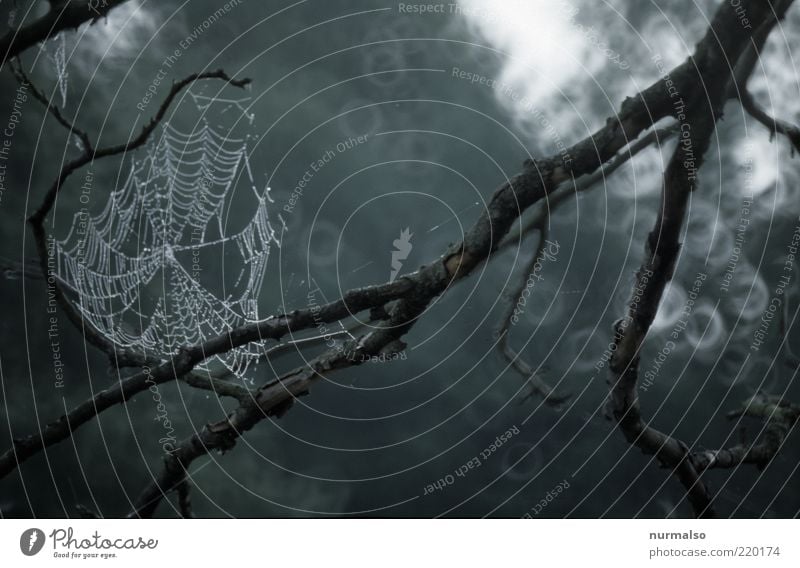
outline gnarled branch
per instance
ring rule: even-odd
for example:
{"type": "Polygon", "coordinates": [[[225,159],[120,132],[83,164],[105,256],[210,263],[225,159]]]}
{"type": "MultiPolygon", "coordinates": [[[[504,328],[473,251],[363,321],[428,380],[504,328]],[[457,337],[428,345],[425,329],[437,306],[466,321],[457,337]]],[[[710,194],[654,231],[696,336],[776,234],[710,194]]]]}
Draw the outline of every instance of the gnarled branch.
{"type": "MultiPolygon", "coordinates": [[[[737,78],[721,66],[702,73],[703,97],[689,97],[679,86],[677,92],[686,111],[686,119],[681,124],[681,139],[665,170],[660,209],[655,225],[647,239],[644,262],[638,272],[626,316],[615,324],[614,335],[615,349],[609,363],[610,409],[626,439],[647,454],[654,455],[662,465],[672,470],[686,489],[688,498],[697,517],[714,516],[711,499],[685,443],[650,426],[642,417],[637,392],[638,370],[640,351],[657,311],[667,283],[671,280],[680,248],[680,236],[690,195],[696,186],[696,179],[722,107],[727,99],[731,82],[737,78]]],[[[722,25],[733,32],[739,27],[735,14],[722,6],[712,22],[712,31],[722,25]]],[[[747,43],[729,46],[725,53],[728,61],[737,61],[746,51],[747,43]]],[[[777,21],[771,11],[764,11],[756,22],[756,29],[761,31],[761,23],[777,21]]],[[[750,3],[748,10],[771,8],[766,4],[750,3]]]]}
{"type": "Polygon", "coordinates": [[[695,469],[701,471],[717,468],[732,468],[744,464],[751,464],[762,470],[771,461],[781,448],[786,438],[797,423],[800,416],[800,406],[785,401],[780,397],[759,392],[748,400],[741,408],[728,414],[729,419],[744,416],[759,418],[765,422],[760,442],[749,444],[739,444],[733,447],[716,450],[705,450],[693,452],[690,458],[695,469]]]}
{"type": "Polygon", "coordinates": [[[796,152],[800,152],[800,128],[786,121],[771,116],[757,103],[752,95],[749,91],[744,91],[740,93],[740,99],[742,106],[747,112],[751,116],[769,130],[771,139],[778,135],[785,135],[792,145],[792,153],[796,152]]]}
{"type": "Polygon", "coordinates": [[[65,2],[51,3],[50,10],[42,17],[20,28],[10,30],[0,38],[0,69],[8,61],[27,49],[56,36],[60,32],[77,28],[86,22],[93,23],[106,16],[111,10],[128,0],[69,0],[65,2]]]}
{"type": "MultiPolygon", "coordinates": [[[[365,310],[384,310],[387,316],[374,331],[320,355],[307,366],[265,384],[249,395],[222,421],[206,425],[165,457],[165,468],[139,496],[131,516],[151,516],[164,494],[176,488],[187,477],[192,460],[213,450],[229,451],[240,436],[267,416],[283,414],[297,396],[307,393],[312,382],[325,374],[361,363],[359,356],[371,356],[396,347],[432,301],[493,256],[523,211],[552,193],[565,182],[592,174],[617,156],[619,152],[661,119],[678,115],[667,81],[683,95],[686,106],[693,109],[690,121],[695,154],[701,157],[712,133],[725,86],[730,82],[729,60],[735,61],[746,47],[748,36],[742,33],[734,7],[724,1],[692,57],[636,95],[624,101],[618,113],[599,130],[553,157],[526,160],[523,171],[507,180],[494,193],[486,209],[458,244],[451,246],[429,264],[393,282],[350,291],[320,309],[296,311],[239,327],[199,345],[188,346],[151,371],[163,382],[188,374],[205,359],[254,341],[277,340],[285,334],[336,321],[365,310]]],[[[619,355],[611,364],[619,379],[612,390],[617,420],[630,440],[652,451],[676,468],[697,508],[705,511],[706,495],[681,443],[650,429],[641,418],[635,396],[637,354],[671,273],[678,248],[677,236],[683,220],[687,197],[695,185],[681,168],[690,156],[680,144],[665,174],[662,210],[648,241],[648,259],[642,269],[658,273],[655,284],[645,285],[644,309],[630,307],[631,324],[618,340],[619,355]]],[[[94,158],[126,152],[144,143],[176,94],[186,84],[176,83],[153,121],[144,126],[141,135],[129,143],[93,151],[66,165],[31,219],[41,259],[46,259],[44,221],[65,178],[94,158]]],[[[70,434],[73,422],[68,414],[49,438],[29,441],[28,455],[70,434]]],[[[757,27],[772,15],[769,4],[744,0],[750,19],[757,27]]],[[[140,372],[126,388],[113,387],[109,399],[125,400],[145,380],[140,372]]],[[[82,407],[75,424],[92,418],[98,411],[82,407]]],[[[15,451],[11,458],[3,457],[12,469],[19,461],[15,451]]]]}

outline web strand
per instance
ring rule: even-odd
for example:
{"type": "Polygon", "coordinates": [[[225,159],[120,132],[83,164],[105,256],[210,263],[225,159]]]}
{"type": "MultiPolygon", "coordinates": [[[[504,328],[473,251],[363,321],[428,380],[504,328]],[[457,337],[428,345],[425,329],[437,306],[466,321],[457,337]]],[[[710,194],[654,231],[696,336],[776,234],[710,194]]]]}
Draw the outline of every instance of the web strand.
{"type": "MultiPolygon", "coordinates": [[[[125,348],[167,357],[183,346],[197,344],[258,318],[258,295],[263,284],[271,246],[279,243],[268,212],[269,190],[257,191],[249,161],[247,139],[226,137],[205,123],[187,135],[168,123],[163,126],[159,136],[146,146],[142,158],[134,159],[123,184],[112,193],[102,212],[90,217],[85,211],[76,214],[67,237],[55,243],[56,275],[82,315],[111,342],[125,348]],[[239,181],[248,185],[247,198],[258,202],[253,216],[243,228],[228,235],[226,217],[239,181]],[[234,277],[232,283],[224,284],[226,271],[234,277]],[[228,266],[232,257],[239,261],[238,266],[228,266]],[[223,283],[213,286],[203,283],[207,280],[223,283]]],[[[257,342],[207,360],[206,368],[222,366],[242,378],[251,364],[261,356],[264,346],[257,342]]]]}

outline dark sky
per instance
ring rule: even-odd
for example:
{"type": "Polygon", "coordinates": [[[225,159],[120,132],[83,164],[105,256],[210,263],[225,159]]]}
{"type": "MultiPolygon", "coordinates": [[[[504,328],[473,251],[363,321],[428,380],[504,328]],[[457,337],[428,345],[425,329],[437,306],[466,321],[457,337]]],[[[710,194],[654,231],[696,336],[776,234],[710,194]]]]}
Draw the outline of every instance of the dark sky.
{"type": "MultiPolygon", "coordinates": [[[[381,1],[145,2],[132,0],[93,26],[66,33],[21,57],[35,82],[102,145],[124,141],[154,113],[173,81],[193,72],[223,68],[233,76],[253,79],[245,92],[208,80],[178,97],[167,118],[172,129],[189,134],[206,124],[224,137],[246,140],[253,184],[260,191],[270,186],[270,218],[279,232],[257,300],[261,315],[308,306],[309,283],[330,301],[351,287],[381,283],[392,275],[392,253],[405,228],[412,234],[400,274],[433,260],[475,220],[496,187],[519,170],[525,157],[554,154],[600,127],[622,101],[683,60],[703,33],[714,2],[462,2],[422,15],[401,4],[381,1]],[[60,83],[57,60],[66,60],[60,83]]],[[[535,249],[536,236],[499,255],[435,304],[409,335],[403,360],[367,364],[327,377],[282,418],[264,420],[229,453],[200,459],[191,468],[198,516],[523,516],[552,494],[539,517],[658,517],[689,514],[678,483],[636,450],[601,416],[608,385],[598,366],[624,308],[658,204],[661,172],[676,143],[669,141],[645,151],[591,191],[564,203],[553,216],[549,240],[559,243],[511,333],[511,343],[552,385],[573,395],[561,411],[526,397],[524,382],[491,347],[507,294],[535,249]],[[449,478],[454,482],[431,492],[428,486],[449,478]]],[[[738,428],[723,416],[759,388],[800,399],[792,365],[798,272],[792,269],[782,324],[774,323],[759,351],[752,350],[753,334],[775,291],[798,216],[798,169],[785,140],[775,140],[730,102],[692,200],[679,264],[640,361],[653,383],[640,393],[643,410],[656,427],[707,448],[738,441],[738,428]],[[742,252],[725,280],[734,249],[742,252]],[[685,330],[678,322],[692,301],[685,330]],[[749,228],[736,232],[743,215],[749,228]]],[[[158,467],[164,428],[152,393],[144,391],[0,481],[0,515],[73,517],[79,504],[119,517],[158,467]]],[[[116,380],[104,358],[60,315],[57,336],[64,362],[62,386],[57,386],[44,281],[11,274],[0,280],[4,312],[0,328],[0,447],[30,432],[116,380]]],[[[16,117],[0,210],[0,256],[12,262],[30,262],[36,253],[25,218],[39,203],[63,160],[77,153],[75,143],[29,98],[15,107],[17,84],[7,69],[1,73],[0,126],[16,117]]],[[[798,512],[798,445],[791,442],[765,471],[714,472],[710,480],[722,516],[792,516],[798,512]]],[[[96,219],[145,151],[93,164],[90,191],[82,192],[87,170],[78,171],[63,189],[46,226],[56,239],[65,239],[81,207],[96,219]]],[[[783,28],[775,32],[749,85],[759,100],[782,118],[798,121],[798,86],[790,52],[798,45],[798,10],[792,10],[783,28]]],[[[179,439],[232,408],[184,385],[168,384],[158,390],[179,439]]],[[[225,231],[239,231],[253,216],[249,177],[241,169],[225,200],[225,231]]],[[[204,254],[204,283],[218,299],[239,268],[236,254],[204,254]]],[[[311,348],[248,371],[243,380],[260,384],[318,352],[311,348]]],[[[1,2],[0,21],[18,24],[43,12],[45,2],[20,3],[1,2]]],[[[141,286],[141,297],[153,306],[169,282],[141,286]]],[[[175,517],[174,501],[162,505],[158,514],[175,517]]],[[[130,243],[132,256],[142,255],[143,243],[130,243]]]]}

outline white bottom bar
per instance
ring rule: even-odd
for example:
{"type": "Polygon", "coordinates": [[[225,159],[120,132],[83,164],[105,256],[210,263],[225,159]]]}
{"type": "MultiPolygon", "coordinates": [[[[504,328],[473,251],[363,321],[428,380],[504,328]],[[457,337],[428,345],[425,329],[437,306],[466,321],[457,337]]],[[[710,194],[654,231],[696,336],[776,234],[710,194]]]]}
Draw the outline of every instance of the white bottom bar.
{"type": "Polygon", "coordinates": [[[760,567],[800,566],[797,543],[798,520],[731,520],[709,521],[619,520],[358,520],[165,520],[141,521],[107,520],[0,520],[0,563],[4,566],[80,565],[87,563],[119,567],[165,566],[172,562],[201,562],[203,566],[228,566],[238,562],[264,565],[340,567],[359,568],[426,566],[512,566],[585,561],[593,566],[725,566],[736,565],[760,567]]]}

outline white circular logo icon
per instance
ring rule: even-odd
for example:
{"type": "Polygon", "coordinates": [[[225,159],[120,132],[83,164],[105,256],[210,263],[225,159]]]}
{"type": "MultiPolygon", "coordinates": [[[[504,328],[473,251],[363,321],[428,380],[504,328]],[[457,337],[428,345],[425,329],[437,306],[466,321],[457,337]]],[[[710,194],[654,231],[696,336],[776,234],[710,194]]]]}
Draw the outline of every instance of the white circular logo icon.
{"type": "Polygon", "coordinates": [[[45,534],[41,529],[35,528],[30,528],[23,532],[20,538],[20,548],[23,554],[27,556],[33,556],[40,552],[45,543],[45,534]]]}

